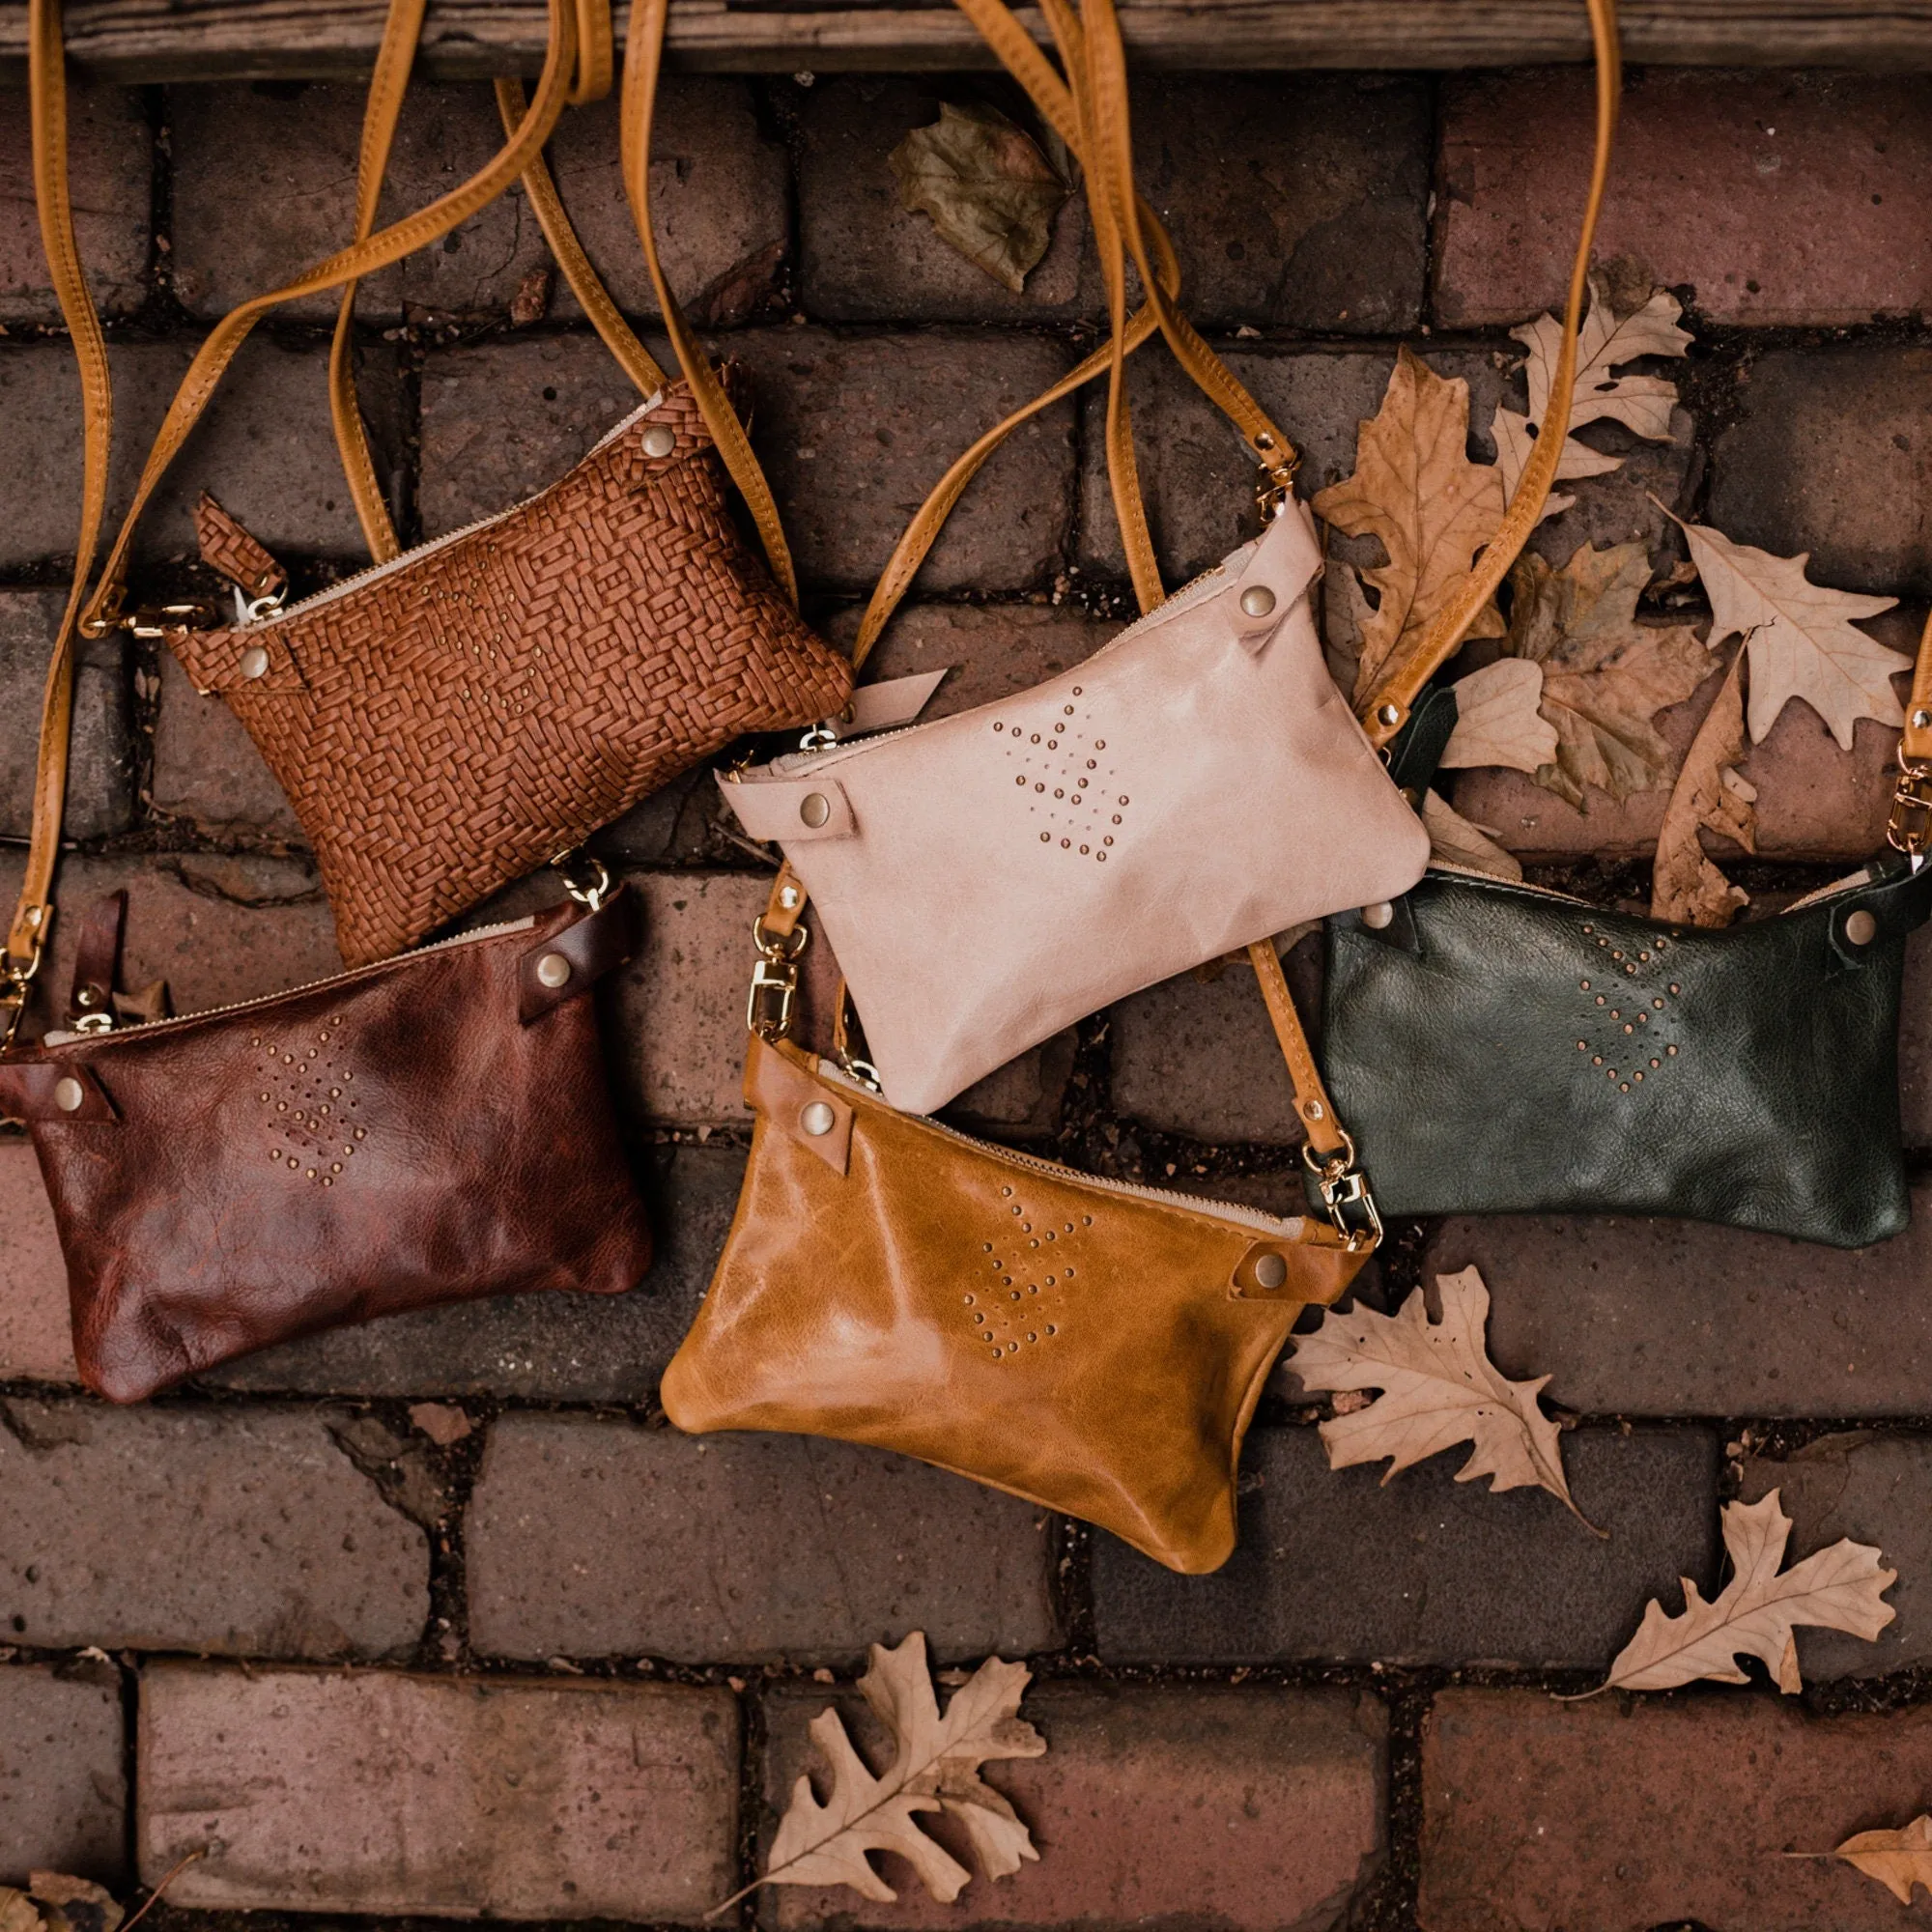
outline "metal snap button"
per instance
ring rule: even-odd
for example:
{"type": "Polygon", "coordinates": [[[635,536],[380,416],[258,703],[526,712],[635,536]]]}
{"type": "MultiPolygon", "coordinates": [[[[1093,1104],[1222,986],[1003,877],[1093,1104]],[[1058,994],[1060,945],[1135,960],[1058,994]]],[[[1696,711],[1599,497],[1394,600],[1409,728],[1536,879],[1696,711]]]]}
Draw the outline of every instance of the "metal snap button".
{"type": "Polygon", "coordinates": [[[669,455],[674,449],[676,440],[674,432],[668,425],[658,424],[647,428],[642,439],[642,449],[648,457],[660,459],[669,455]]]}
{"type": "Polygon", "coordinates": [[[806,795],[800,806],[800,818],[808,828],[814,829],[822,828],[828,821],[831,814],[831,807],[828,798],[823,793],[813,792],[806,795]]]}
{"type": "Polygon", "coordinates": [[[541,956],[536,967],[536,978],[543,986],[553,990],[562,987],[570,980],[573,970],[570,960],[560,952],[552,952],[541,956]]]}
{"type": "Polygon", "coordinates": [[[64,1113],[74,1113],[83,1106],[85,1098],[85,1091],[81,1083],[73,1076],[64,1076],[56,1084],[53,1090],[54,1104],[64,1113]]]}
{"type": "Polygon", "coordinates": [[[813,1137],[821,1137],[832,1131],[837,1122],[836,1113],[831,1104],[823,1100],[815,1100],[806,1105],[800,1115],[800,1124],[807,1134],[813,1137]]]}
{"type": "Polygon", "coordinates": [[[1387,928],[1393,922],[1393,905],[1389,902],[1377,902],[1362,908],[1360,917],[1364,925],[1372,929],[1380,930],[1387,928]]]}
{"type": "Polygon", "coordinates": [[[1915,729],[1923,729],[1932,725],[1932,710],[1918,708],[1914,711],[1911,722],[1915,729]]]}
{"type": "Polygon", "coordinates": [[[1844,935],[1849,943],[1858,947],[1869,946],[1877,935],[1878,925],[1874,915],[1869,910],[1860,909],[1850,914],[1845,923],[1844,935]]]}
{"type": "Polygon", "coordinates": [[[1239,598],[1239,607],[1246,615],[1256,618],[1264,617],[1275,610],[1277,600],[1273,591],[1265,585],[1256,584],[1242,591],[1239,598]]]}
{"type": "Polygon", "coordinates": [[[240,669],[243,678],[251,681],[259,679],[266,675],[270,667],[270,658],[265,648],[258,645],[245,649],[240,660],[240,669]]]}
{"type": "Polygon", "coordinates": [[[1379,724],[1385,726],[1392,726],[1400,722],[1402,714],[1400,708],[1395,703],[1385,703],[1378,707],[1376,715],[1379,724]]]}
{"type": "Polygon", "coordinates": [[[1285,1284],[1289,1268],[1285,1258],[1277,1253],[1267,1253],[1259,1257],[1255,1263],[1254,1273],[1258,1285],[1266,1290],[1277,1290],[1285,1284]]]}

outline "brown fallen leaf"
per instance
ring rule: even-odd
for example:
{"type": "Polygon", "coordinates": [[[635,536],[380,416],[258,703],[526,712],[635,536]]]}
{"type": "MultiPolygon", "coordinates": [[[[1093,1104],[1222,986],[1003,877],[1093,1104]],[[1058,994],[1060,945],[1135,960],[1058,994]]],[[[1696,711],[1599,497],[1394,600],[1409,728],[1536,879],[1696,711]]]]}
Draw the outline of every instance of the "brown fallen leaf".
{"type": "MultiPolygon", "coordinates": [[[[1531,419],[1499,405],[1492,418],[1491,433],[1497,449],[1496,467],[1501,477],[1506,502],[1513,502],[1534,445],[1531,419]]],[[[1623,458],[1597,451],[1573,437],[1568,438],[1559,459],[1555,482],[1573,481],[1611,472],[1622,467],[1623,458]]],[[[1538,522],[1545,521],[1572,507],[1577,499],[1551,489],[1538,522]]]]}
{"type": "Polygon", "coordinates": [[[980,1780],[979,1768],[987,1760],[1038,1757],[1047,1749],[1044,1738],[1015,1715],[1031,1672],[1023,1665],[988,1658],[952,1695],[942,1718],[931,1687],[923,1633],[914,1632],[894,1650],[874,1643],[859,1689],[894,1737],[894,1762],[883,1775],[874,1775],[857,1752],[836,1710],[828,1708],[812,1720],[809,1733],[831,1771],[831,1798],[821,1804],[807,1775],[799,1777],[773,1842],[766,1870],[754,1883],[706,1915],[711,1919],[762,1885],[847,1886],[875,1902],[892,1903],[897,1896],[869,1863],[868,1853],[890,1851],[905,1859],[936,1902],[952,1903],[973,1875],[918,1826],[917,1813],[943,1811],[959,1822],[988,1877],[1002,1877],[1039,1858],[1027,1828],[1004,1797],[980,1780]]]}
{"type": "Polygon", "coordinates": [[[1466,1441],[1472,1452],[1456,1476],[1459,1483],[1490,1475],[1494,1492],[1534,1485],[1551,1492],[1586,1525],[1570,1493],[1562,1463],[1558,1426],[1541,1410],[1537,1396],[1550,1378],[1512,1383],[1487,1356],[1485,1332],[1490,1297],[1477,1268],[1437,1276],[1443,1320],[1431,1322],[1422,1289],[1413,1291],[1393,1318],[1361,1305],[1326,1312],[1319,1329],[1296,1339],[1291,1366],[1311,1393],[1374,1388],[1383,1392],[1369,1407],[1321,1423],[1320,1433],[1333,1469],[1388,1458],[1383,1480],[1428,1457],[1466,1441]]]}
{"type": "MultiPolygon", "coordinates": [[[[1473,557],[1500,523],[1504,505],[1498,470],[1467,460],[1469,387],[1464,380],[1439,378],[1404,346],[1377,417],[1360,424],[1356,473],[1320,493],[1313,501],[1316,513],[1345,534],[1378,538],[1388,561],[1361,572],[1380,600],[1364,621],[1354,695],[1357,703],[1386,679],[1421,642],[1430,623],[1468,573],[1473,557]]],[[[1491,611],[1471,628],[1470,636],[1498,636],[1501,621],[1491,611]]]]}
{"type": "Polygon", "coordinates": [[[1441,864],[1520,883],[1524,875],[1520,863],[1494,839],[1492,831],[1462,816],[1433,789],[1425,793],[1420,814],[1431,838],[1431,864],[1441,864]]]}
{"type": "Polygon", "coordinates": [[[1457,721],[1438,763],[1445,768],[1500,767],[1532,773],[1556,759],[1559,733],[1540,710],[1545,679],[1541,666],[1524,657],[1504,657],[1466,675],[1456,683],[1457,721]]]}
{"type": "Polygon", "coordinates": [[[1922,1885],[1932,1893],[1932,1815],[1922,1814],[1896,1830],[1878,1829],[1853,1835],[1829,1854],[1788,1854],[1800,1858],[1833,1857],[1844,1861],[1861,1872],[1887,1886],[1901,1903],[1912,1904],[1914,1885],[1922,1885]]]}
{"type": "Polygon", "coordinates": [[[1756,852],[1755,791],[1736,771],[1746,754],[1742,677],[1747,658],[1740,651],[1692,741],[1666,806],[1656,852],[1650,911],[1653,918],[1710,927],[1723,927],[1749,896],[1728,879],[1704,851],[1699,832],[1705,827],[1730,838],[1750,853],[1756,852]]]}
{"type": "Polygon", "coordinates": [[[1365,626],[1374,617],[1374,609],[1364,593],[1354,567],[1343,560],[1327,558],[1323,567],[1321,608],[1324,663],[1334,683],[1347,695],[1354,692],[1365,626]]]}
{"type": "Polygon", "coordinates": [[[1750,660],[1748,721],[1751,741],[1759,744],[1792,696],[1804,699],[1830,726],[1841,750],[1852,750],[1857,720],[1865,716],[1895,726],[1904,717],[1890,679],[1914,662],[1854,628],[1851,620],[1868,618],[1894,607],[1896,598],[1852,593],[1811,583],[1804,574],[1809,553],[1783,558],[1732,541],[1711,527],[1681,524],[1713,610],[1712,644],[1734,633],[1744,636],[1750,660]]]}
{"type": "Polygon", "coordinates": [[[1592,783],[1618,800],[1658,785],[1674,761],[1670,748],[1650,723],[1658,712],[1690,696],[1712,669],[1710,652],[1690,625],[1638,625],[1634,609],[1651,572],[1645,545],[1634,543],[1599,550],[1582,545],[1559,571],[1527,552],[1513,568],[1514,603],[1504,651],[1543,666],[1542,712],[1558,733],[1556,759],[1533,772],[1534,781],[1580,810],[1592,783]]]}
{"type": "Polygon", "coordinates": [[[1722,1510],[1722,1535],[1734,1575],[1718,1598],[1706,1602],[1691,1579],[1682,1578],[1686,1609],[1672,1618],[1654,1598],[1646,1606],[1639,1630],[1612,1663],[1606,1682],[1588,1696],[1608,1690],[1665,1690],[1702,1679],[1740,1684],[1750,1681],[1736,1659],[1753,1655],[1768,1664],[1780,1690],[1791,1694],[1803,1690],[1793,1630],[1800,1625],[1837,1629],[1872,1641],[1897,1613],[1881,1600],[1898,1573],[1881,1567],[1879,1549],[1844,1539],[1781,1571],[1791,1526],[1773,1489],[1758,1503],[1730,1502],[1722,1510]]]}
{"type": "Polygon", "coordinates": [[[539,269],[523,277],[510,304],[510,320],[513,327],[527,327],[541,322],[549,311],[554,287],[554,277],[550,269],[539,269]]]}
{"type": "Polygon", "coordinates": [[[1017,296],[1050,243],[1052,220],[1070,190],[1037,145],[1025,131],[991,105],[942,103],[939,122],[909,132],[889,156],[905,209],[929,215],[941,239],[1017,296]]]}

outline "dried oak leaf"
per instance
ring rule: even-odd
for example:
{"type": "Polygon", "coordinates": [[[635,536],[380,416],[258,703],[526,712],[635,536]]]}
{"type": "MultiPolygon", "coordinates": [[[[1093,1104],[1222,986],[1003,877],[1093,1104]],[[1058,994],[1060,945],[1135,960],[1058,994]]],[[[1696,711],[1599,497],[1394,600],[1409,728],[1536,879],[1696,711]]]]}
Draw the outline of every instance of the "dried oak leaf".
{"type": "Polygon", "coordinates": [[[1513,568],[1514,604],[1504,652],[1540,664],[1544,674],[1542,711],[1558,733],[1556,759],[1533,772],[1534,781],[1580,810],[1591,783],[1619,800],[1657,785],[1674,761],[1671,750],[1650,722],[1659,711],[1687,699],[1712,669],[1710,652],[1690,625],[1639,625],[1634,607],[1651,575],[1645,545],[1634,543],[1599,550],[1582,545],[1559,571],[1528,553],[1513,568]]]}
{"type": "Polygon", "coordinates": [[[1932,1893],[1932,1815],[1923,1814],[1896,1830],[1875,1830],[1856,1834],[1837,1847],[1833,1855],[1887,1886],[1901,1903],[1911,1905],[1915,1884],[1923,1886],[1932,1893]]]}
{"type": "Polygon", "coordinates": [[[927,213],[944,242],[1015,294],[1022,293],[1026,276],[1047,251],[1053,218],[1069,190],[1036,142],[1003,114],[986,103],[942,103],[939,122],[909,132],[888,157],[900,185],[900,201],[908,211],[927,213]]]}
{"type": "MultiPolygon", "coordinates": [[[[1469,387],[1464,380],[1439,378],[1404,346],[1377,416],[1360,424],[1355,474],[1321,492],[1313,501],[1317,514],[1349,536],[1375,536],[1389,559],[1361,573],[1380,600],[1363,624],[1354,696],[1358,702],[1384,681],[1420,643],[1431,622],[1466,576],[1474,556],[1495,530],[1503,514],[1502,485],[1496,469],[1467,460],[1469,387]]],[[[1469,636],[1496,636],[1502,627],[1492,610],[1472,626],[1469,636]]]]}
{"type": "Polygon", "coordinates": [[[932,1689],[923,1633],[915,1632],[895,1649],[873,1644],[859,1689],[894,1737],[892,1767],[876,1776],[859,1755],[836,1711],[829,1708],[811,1721],[810,1736],[832,1772],[830,1800],[820,1804],[808,1776],[800,1776],[772,1844],[767,1869],[755,1884],[846,1886],[880,1903],[897,1898],[869,1863],[868,1853],[888,1850],[906,1859],[936,1902],[951,1903],[973,1876],[919,1827],[917,1813],[943,1811],[959,1822],[989,1877],[1006,1876],[1038,1856],[1027,1828],[1004,1797],[980,1779],[980,1767],[988,1760],[1040,1756],[1046,1740],[1015,1715],[1031,1672],[1024,1666],[988,1658],[952,1695],[942,1718],[932,1689]]]}
{"type": "Polygon", "coordinates": [[[1666,806],[1656,852],[1650,911],[1653,918],[1713,927],[1724,926],[1749,896],[1730,881],[1704,851],[1699,832],[1705,827],[1731,839],[1750,853],[1756,852],[1755,790],[1736,770],[1747,753],[1742,687],[1745,654],[1740,651],[1692,741],[1666,806]]]}
{"type": "Polygon", "coordinates": [[[1465,819],[1433,789],[1425,793],[1420,812],[1431,842],[1431,862],[1487,874],[1519,883],[1524,877],[1520,863],[1494,839],[1491,829],[1465,819]]]}
{"type": "Polygon", "coordinates": [[[1732,541],[1708,526],[1681,525],[1713,609],[1713,644],[1733,633],[1743,635],[1750,660],[1748,720],[1751,742],[1761,742],[1787,702],[1796,696],[1809,704],[1829,725],[1841,750],[1852,750],[1857,720],[1865,717],[1899,725],[1904,716],[1890,679],[1913,665],[1911,659],[1877,642],[1850,622],[1878,614],[1895,606],[1896,598],[1846,592],[1809,583],[1804,574],[1809,553],[1784,558],[1732,541]]]}
{"type": "Polygon", "coordinates": [[[1455,686],[1457,722],[1439,761],[1442,768],[1501,767],[1531,773],[1555,760],[1558,753],[1558,730],[1541,712],[1545,674],[1540,665],[1524,657],[1504,657],[1463,677],[1455,686]]]}
{"type": "Polygon", "coordinates": [[[1584,1521],[1570,1493],[1561,1459],[1558,1426],[1541,1410],[1537,1396],[1550,1378],[1513,1383],[1488,1359],[1485,1333],[1490,1297],[1477,1268],[1437,1276],[1443,1320],[1431,1322],[1422,1290],[1416,1289],[1392,1318],[1357,1304],[1345,1312],[1329,1309],[1318,1330],[1297,1339],[1291,1366],[1309,1391],[1378,1389],[1381,1397],[1367,1407],[1320,1425],[1332,1468],[1389,1459],[1383,1480],[1428,1457],[1466,1441],[1472,1452],[1456,1476],[1459,1483],[1489,1475],[1496,1492],[1531,1485],[1546,1489],[1584,1521]]]}
{"type": "Polygon", "coordinates": [[[1682,1578],[1686,1609],[1672,1618],[1655,1598],[1647,1605],[1639,1630],[1614,1662],[1603,1690],[1667,1690],[1702,1678],[1728,1683],[1749,1682],[1737,1658],[1753,1655],[1770,1666],[1779,1690],[1792,1694],[1802,1690],[1793,1627],[1803,1624],[1841,1630],[1872,1641],[1897,1613],[1881,1600],[1898,1573],[1881,1567],[1879,1549],[1844,1539],[1785,1570],[1780,1570],[1791,1527],[1774,1489],[1758,1503],[1730,1502],[1722,1510],[1722,1536],[1735,1575],[1717,1599],[1706,1602],[1691,1579],[1682,1578]]]}

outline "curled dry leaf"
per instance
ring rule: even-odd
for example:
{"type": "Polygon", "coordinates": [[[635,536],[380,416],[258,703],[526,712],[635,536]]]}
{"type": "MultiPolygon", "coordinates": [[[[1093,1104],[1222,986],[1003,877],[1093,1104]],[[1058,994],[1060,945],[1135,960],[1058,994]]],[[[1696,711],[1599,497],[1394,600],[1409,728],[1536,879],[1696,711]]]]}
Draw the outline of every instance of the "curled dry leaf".
{"type": "Polygon", "coordinates": [[[911,212],[927,213],[944,242],[1016,295],[1022,293],[1026,276],[1047,251],[1053,218],[1069,190],[1032,137],[987,103],[942,103],[939,122],[908,133],[888,158],[900,184],[901,202],[911,212]]]}
{"type": "Polygon", "coordinates": [[[1690,626],[1636,623],[1634,607],[1651,575],[1647,552],[1640,542],[1598,550],[1582,545],[1559,571],[1527,553],[1513,567],[1514,603],[1504,652],[1538,663],[1543,668],[1542,711],[1558,734],[1556,757],[1534,773],[1535,781],[1580,809],[1592,783],[1619,800],[1658,785],[1674,761],[1671,750],[1650,722],[1658,712],[1688,698],[1713,668],[1709,651],[1690,626]]]}
{"type": "Polygon", "coordinates": [[[1887,1886],[1901,1903],[1912,1904],[1914,1885],[1922,1885],[1932,1893],[1932,1815],[1922,1814],[1896,1830],[1875,1830],[1856,1834],[1839,1845],[1833,1855],[1887,1886]]]}
{"type": "Polygon", "coordinates": [[[96,1883],[65,1874],[38,1870],[30,1873],[26,1891],[0,1886],[0,1932],[117,1932],[125,1918],[124,1909],[109,1891],[96,1883]]]}
{"type": "Polygon", "coordinates": [[[1709,526],[1681,525],[1713,610],[1712,644],[1734,633],[1743,635],[1749,657],[1748,724],[1751,741],[1759,744],[1792,696],[1803,698],[1826,721],[1841,750],[1852,750],[1856,721],[1865,716],[1895,726],[1904,717],[1891,678],[1912,667],[1912,660],[1855,629],[1851,620],[1868,618],[1894,607],[1896,598],[1845,592],[1811,583],[1804,574],[1809,553],[1784,558],[1732,541],[1709,526]]]}
{"type": "Polygon", "coordinates": [[[1523,873],[1520,863],[1495,840],[1491,830],[1463,817],[1433,789],[1425,793],[1420,813],[1431,839],[1431,862],[1520,883],[1523,873]]]}
{"type": "Polygon", "coordinates": [[[1803,1690],[1793,1631],[1799,1624],[1831,1628],[1872,1640],[1896,1615],[1882,1596],[1896,1579],[1896,1571],[1882,1568],[1879,1549],[1844,1539],[1781,1571],[1791,1526],[1775,1489],[1757,1503],[1728,1502],[1722,1512],[1722,1536],[1735,1574],[1717,1599],[1704,1601],[1692,1579],[1682,1578],[1686,1609],[1674,1618],[1653,1598],[1634,1637],[1616,1659],[1602,1690],[1667,1690],[1703,1678],[1728,1683],[1749,1682],[1736,1659],[1752,1655],[1768,1664],[1780,1690],[1791,1694],[1803,1690]]]}
{"type": "Polygon", "coordinates": [[[800,1776],[773,1842],[766,1870],[756,1882],[706,1916],[715,1918],[759,1885],[845,1886],[879,1903],[897,1899],[869,1862],[868,1853],[890,1850],[906,1860],[936,1902],[952,1903],[973,1875],[920,1828],[917,1814],[943,1811],[959,1822],[988,1876],[1005,1877],[1038,1857],[1027,1828],[1004,1797],[981,1780],[979,1768],[988,1760],[1040,1756],[1046,1740],[1015,1715],[1031,1673],[1022,1665],[988,1658],[952,1695],[942,1717],[933,1693],[923,1633],[914,1632],[895,1649],[875,1644],[858,1688],[893,1736],[895,1760],[883,1775],[874,1775],[857,1752],[837,1711],[827,1708],[810,1724],[810,1736],[831,1771],[831,1796],[820,1804],[809,1776],[800,1776]]]}
{"type": "MultiPolygon", "coordinates": [[[[1473,558],[1496,527],[1504,511],[1500,479],[1494,468],[1467,460],[1469,387],[1462,379],[1441,379],[1404,346],[1378,415],[1360,426],[1355,473],[1314,497],[1316,514],[1350,536],[1375,536],[1389,559],[1361,573],[1378,594],[1378,607],[1363,620],[1354,696],[1358,703],[1402,665],[1421,643],[1430,624],[1468,573],[1473,558]]],[[[1470,636],[1497,636],[1501,623],[1492,611],[1471,629],[1470,636]]]]}
{"type": "Polygon", "coordinates": [[[1439,762],[1444,768],[1503,767],[1532,773],[1555,760],[1558,751],[1558,730],[1540,711],[1545,680],[1542,666],[1524,657],[1504,657],[1466,675],[1456,683],[1457,721],[1439,762]]]}
{"type": "Polygon", "coordinates": [[[1489,1475],[1496,1492],[1531,1485],[1546,1489],[1584,1522],[1570,1493],[1561,1459],[1558,1425],[1541,1410],[1538,1396],[1549,1378],[1512,1383],[1487,1356],[1485,1334],[1490,1296],[1477,1269],[1437,1276],[1443,1320],[1431,1322],[1422,1290],[1414,1290],[1393,1318],[1359,1305],[1326,1312],[1319,1330],[1297,1339],[1291,1366],[1309,1391],[1380,1389],[1380,1398],[1367,1407],[1320,1425],[1332,1468],[1389,1459],[1383,1480],[1434,1454],[1466,1441],[1472,1452],[1456,1476],[1459,1483],[1489,1475]]]}
{"type": "Polygon", "coordinates": [[[1650,912],[1653,918],[1713,927],[1725,926],[1749,896],[1728,879],[1704,851],[1699,832],[1705,827],[1733,840],[1748,852],[1755,852],[1754,790],[1736,771],[1746,754],[1742,678],[1747,658],[1739,652],[1687,754],[1664,813],[1656,853],[1650,912]]]}

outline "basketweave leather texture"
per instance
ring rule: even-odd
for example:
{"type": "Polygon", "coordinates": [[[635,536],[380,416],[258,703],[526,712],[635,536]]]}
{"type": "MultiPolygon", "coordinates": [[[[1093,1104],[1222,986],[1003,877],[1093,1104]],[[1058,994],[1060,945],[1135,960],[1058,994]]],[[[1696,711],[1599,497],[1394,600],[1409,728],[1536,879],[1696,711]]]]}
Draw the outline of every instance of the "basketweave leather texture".
{"type": "Polygon", "coordinates": [[[745,1185],[711,1289],[661,1385],[666,1413],[684,1431],[764,1430],[818,1435],[895,1450],[1103,1526],[1169,1568],[1189,1573],[1217,1569],[1236,1545],[1236,1479],[1242,1441],[1260,1393],[1302,1306],[1336,1300],[1363,1264],[1324,1223],[1264,1216],[1108,1182],[981,1144],[893,1108],[794,1045],[750,1041],[745,1092],[757,1116],[745,1185]]]}
{"type": "Polygon", "coordinates": [[[913,1112],[933,1112],[987,1072],[1071,1022],[1150,984],[1325,913],[1404,893],[1424,871],[1429,841],[1328,675],[1306,595],[1321,555],[1304,514],[1293,512],[1075,669],[1013,696],[901,732],[738,773],[720,788],[750,836],[781,842],[844,971],[887,1097],[913,1112]]]}
{"type": "Polygon", "coordinates": [[[315,852],[345,961],[354,966],[390,955],[569,847],[738,735],[808,724],[842,709],[850,695],[850,666],[798,619],[740,535],[727,511],[723,468],[687,384],[675,382],[545,493],[496,521],[423,548],[260,624],[169,634],[169,642],[198,688],[225,697],[281,782],[315,852]],[[668,428],[669,447],[650,453],[668,428]]]}
{"type": "Polygon", "coordinates": [[[236,1009],[70,1039],[0,1060],[0,1112],[26,1121],[44,1178],[69,1272],[76,1361],[86,1385],[114,1402],[132,1402],[233,1357],[316,1330],[442,1303],[545,1289],[612,1293],[633,1288],[650,1264],[650,1239],[603,1075],[593,986],[633,951],[636,902],[622,893],[591,914],[576,906],[236,1009]]]}
{"type": "Polygon", "coordinates": [[[1321,1058],[1326,1080],[1384,1214],[1554,1212],[1679,1216],[1851,1247],[1884,1239],[1907,1227],[1910,1204],[1900,1148],[1896,1045],[1905,940],[1932,910],[1932,867],[1914,876],[1894,854],[1868,868],[1871,876],[1783,914],[1719,930],[1680,926],[1616,913],[1503,881],[1435,869],[1369,926],[1358,910],[1329,920],[1321,1058]]]}

